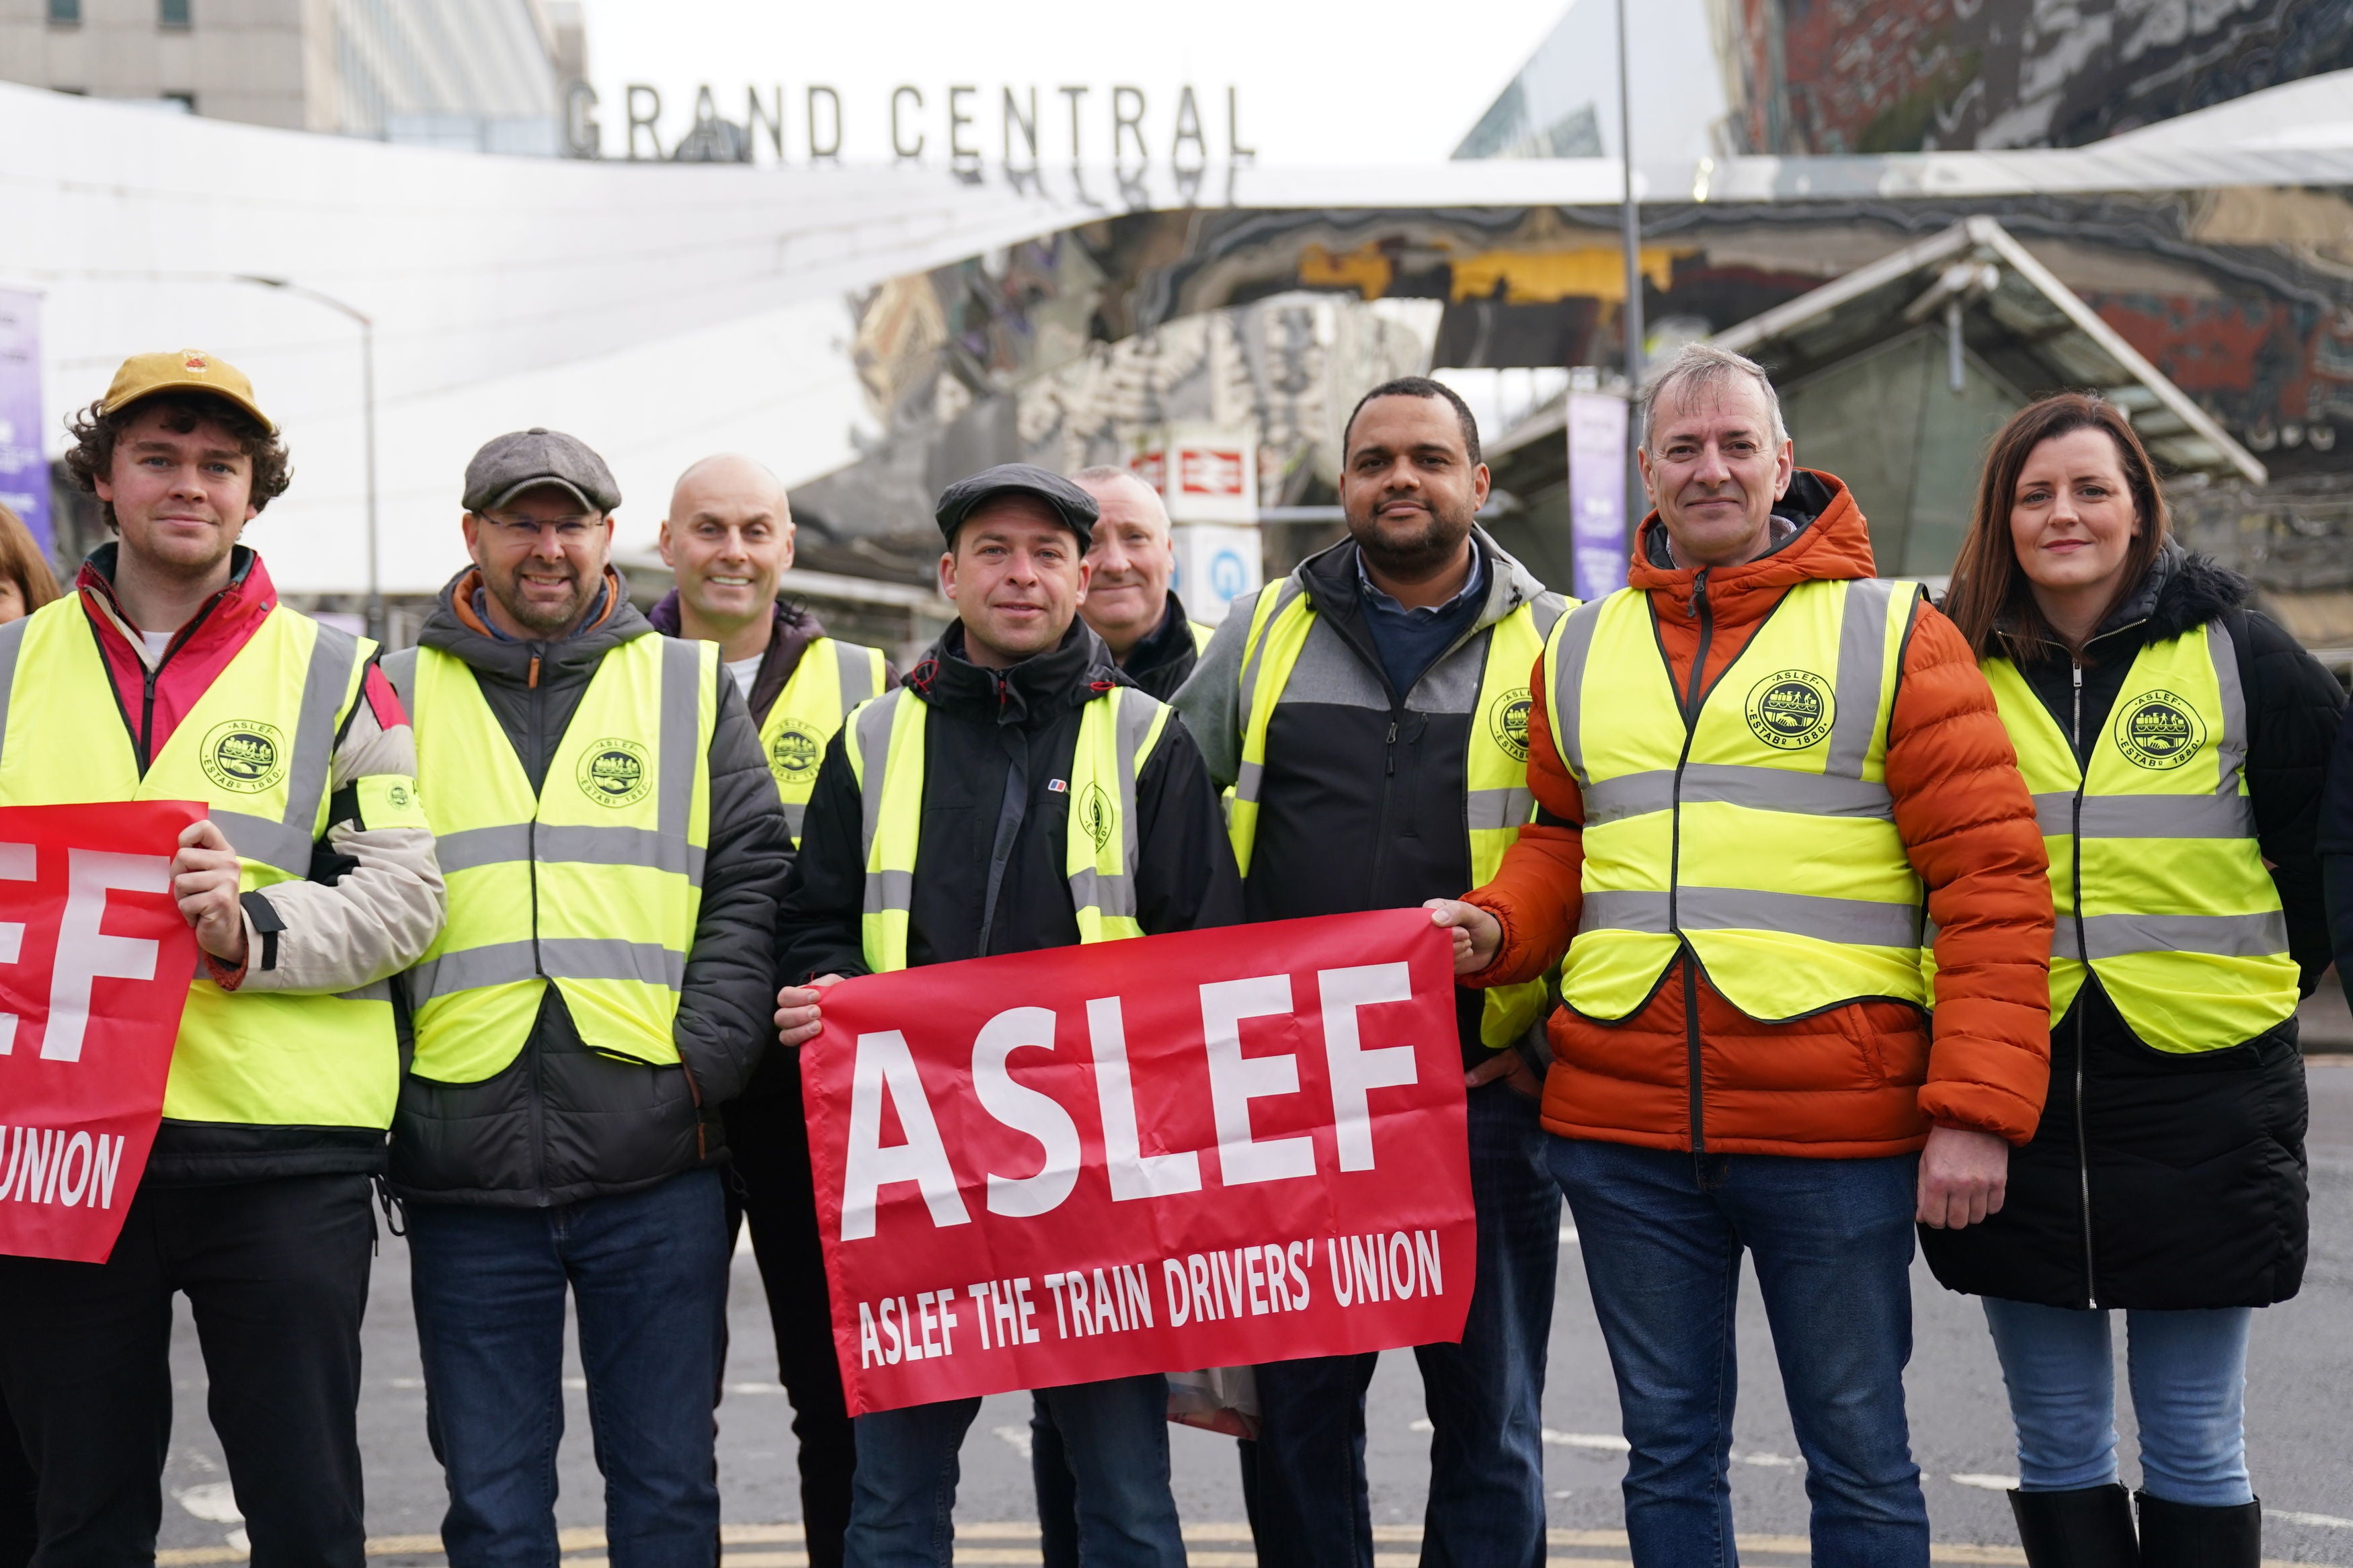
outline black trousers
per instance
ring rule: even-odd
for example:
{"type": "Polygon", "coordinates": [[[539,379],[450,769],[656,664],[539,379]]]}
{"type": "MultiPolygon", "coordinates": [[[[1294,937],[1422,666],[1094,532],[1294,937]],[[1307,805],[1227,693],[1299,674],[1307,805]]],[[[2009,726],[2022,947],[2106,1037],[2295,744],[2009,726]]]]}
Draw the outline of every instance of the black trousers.
{"type": "Polygon", "coordinates": [[[797,1084],[787,1091],[732,1101],[723,1111],[734,1176],[730,1197],[749,1223],[754,1249],[769,1307],[780,1376],[794,1409],[804,1528],[810,1568],[840,1568],[850,1509],[855,1446],[835,1352],[802,1105],[797,1084]]]}
{"type": "Polygon", "coordinates": [[[169,1356],[174,1292],[188,1295],[209,1381],[208,1411],[251,1542],[253,1568],[364,1568],[362,1466],[356,1430],[363,1321],[375,1234],[369,1177],[338,1173],[195,1187],[141,1187],[111,1259],[104,1266],[0,1257],[0,1391],[38,1481],[37,1568],[122,1568],[153,1563],[173,1408],[169,1356]]]}
{"type": "Polygon", "coordinates": [[[36,1509],[37,1482],[4,1400],[0,1400],[0,1568],[26,1568],[38,1540],[36,1509]]]}

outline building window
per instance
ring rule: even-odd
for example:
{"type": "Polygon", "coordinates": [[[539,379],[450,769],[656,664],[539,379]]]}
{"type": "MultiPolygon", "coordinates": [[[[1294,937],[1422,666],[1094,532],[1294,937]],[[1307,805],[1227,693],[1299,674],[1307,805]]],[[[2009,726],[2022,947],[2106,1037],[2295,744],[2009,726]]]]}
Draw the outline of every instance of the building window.
{"type": "Polygon", "coordinates": [[[52,25],[66,26],[78,26],[82,19],[80,0],[47,0],[47,19],[52,25]]]}
{"type": "Polygon", "coordinates": [[[192,0],[159,0],[159,24],[162,27],[185,29],[192,26],[192,0]]]}

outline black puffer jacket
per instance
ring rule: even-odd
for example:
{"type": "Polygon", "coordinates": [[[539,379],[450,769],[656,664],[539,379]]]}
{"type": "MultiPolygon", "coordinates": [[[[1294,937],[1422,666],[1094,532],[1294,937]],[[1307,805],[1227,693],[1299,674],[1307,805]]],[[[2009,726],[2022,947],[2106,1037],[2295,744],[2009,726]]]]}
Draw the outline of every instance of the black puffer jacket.
{"type": "MultiPolygon", "coordinates": [[[[558,989],[548,986],[529,1038],[510,1067],[480,1082],[451,1085],[404,1075],[392,1136],[389,1181],[403,1199],[535,1208],[636,1190],[723,1156],[718,1107],[741,1092],[774,1035],[770,933],[790,854],[781,805],[748,711],[732,677],[720,670],[718,722],[706,760],[710,774],[708,855],[696,933],[686,964],[675,1033],[681,1065],[660,1068],[593,1053],[582,1044],[558,989]]],[[[466,662],[536,789],[602,658],[631,638],[658,635],[609,575],[606,608],[580,631],[557,642],[512,642],[492,636],[471,606],[478,574],[470,569],[447,587],[419,641],[466,662]]]]}
{"type": "Polygon", "coordinates": [[[1171,700],[1197,665],[1199,647],[1193,626],[1179,597],[1172,591],[1167,595],[1163,617],[1153,631],[1132,647],[1120,668],[1131,682],[1163,701],[1171,700]]]}
{"type": "MultiPolygon", "coordinates": [[[[2050,1095],[2035,1140],[2012,1152],[2004,1209],[1983,1225],[1959,1230],[1922,1230],[1925,1255],[1940,1281],[1956,1290],[2055,1306],[2172,1310],[2273,1304],[2297,1292],[2306,1258],[2306,1094],[2295,1018],[2253,1039],[2189,1056],[2158,1052],[2134,1037],[2095,978],[2091,978],[2052,1033],[2050,1095]]],[[[2316,845],[2324,778],[2344,698],[2333,679],[2271,619],[2243,607],[2251,584],[2213,562],[2168,545],[2141,587],[2085,647],[2081,731],[2075,731],[2070,662],[2062,649],[2021,669],[2084,759],[2101,735],[2138,650],[2220,619],[2232,638],[2252,729],[2245,773],[2262,854],[2274,864],[2295,957],[2307,994],[2330,961],[2316,845]]]]}
{"type": "MultiPolygon", "coordinates": [[[[929,705],[920,836],[909,922],[910,966],[1071,945],[1080,939],[1064,867],[1070,769],[1083,707],[1105,683],[1126,684],[1098,636],[1076,621],[1060,646],[1004,670],[984,668],[965,658],[962,625],[953,625],[904,679],[911,696],[929,705]]],[[[1173,714],[1138,779],[1137,919],[1149,934],[1231,924],[1240,920],[1240,887],[1219,801],[1192,739],[1173,714]]],[[[860,938],[865,859],[859,787],[839,732],[827,749],[776,925],[777,971],[788,984],[828,973],[864,974],[860,938]]]]}

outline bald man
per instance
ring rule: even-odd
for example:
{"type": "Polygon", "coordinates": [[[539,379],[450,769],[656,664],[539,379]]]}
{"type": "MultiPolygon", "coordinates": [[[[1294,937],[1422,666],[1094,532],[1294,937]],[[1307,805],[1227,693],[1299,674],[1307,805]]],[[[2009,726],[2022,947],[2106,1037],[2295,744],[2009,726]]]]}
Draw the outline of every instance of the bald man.
{"type": "MultiPolygon", "coordinates": [[[[880,651],[828,637],[814,613],[778,599],[781,579],[793,563],[795,530],[786,489],[770,470],[746,457],[723,453],[692,464],[678,479],[657,543],[678,584],[648,617],[663,635],[719,643],[722,660],[747,698],[797,847],[803,816],[826,746],[853,707],[894,683],[880,651]]],[[[835,1358],[797,1072],[790,1053],[772,1052],[742,1097],[723,1109],[727,1141],[743,1194],[730,1219],[747,1219],[771,1314],[780,1374],[794,1407],[807,1557],[814,1568],[839,1568],[849,1510],[854,1444],[835,1358]]]]}
{"type": "Polygon", "coordinates": [[[1080,615],[1106,644],[1123,672],[1155,698],[1168,700],[1190,673],[1213,628],[1191,621],[1171,586],[1176,565],[1170,521],[1158,492],[1124,468],[1103,466],[1082,469],[1071,478],[1097,501],[1099,513],[1087,559],[1092,569],[1080,615]]]}

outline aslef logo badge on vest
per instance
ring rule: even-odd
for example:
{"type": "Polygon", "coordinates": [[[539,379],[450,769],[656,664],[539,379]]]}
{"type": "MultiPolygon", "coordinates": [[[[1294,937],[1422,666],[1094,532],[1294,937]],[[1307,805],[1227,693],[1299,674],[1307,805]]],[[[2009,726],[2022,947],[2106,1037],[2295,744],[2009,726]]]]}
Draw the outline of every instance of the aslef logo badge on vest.
{"type": "Polygon", "coordinates": [[[268,790],[284,775],[286,751],[282,732],[274,726],[256,721],[231,721],[215,726],[205,737],[200,747],[200,765],[213,784],[230,793],[253,794],[268,790]]]}
{"type": "Polygon", "coordinates": [[[1116,809],[1108,793],[1098,783],[1090,783],[1075,804],[1079,824],[1100,851],[1106,846],[1115,826],[1116,809]]]}
{"type": "Polygon", "coordinates": [[[815,770],[821,760],[823,742],[812,728],[796,720],[785,720],[769,744],[769,755],[772,770],[779,775],[806,776],[815,770]]]}
{"type": "Polygon", "coordinates": [[[594,803],[615,808],[629,805],[647,795],[652,773],[646,748],[634,741],[610,737],[596,741],[585,750],[575,776],[582,791],[594,803]]]}
{"type": "Polygon", "coordinates": [[[2146,692],[2123,703],[2114,731],[2115,742],[2126,759],[2145,769],[2162,771],[2179,767],[2200,751],[2207,738],[2207,727],[2192,704],[2178,694],[2162,689],[2146,692]]]}
{"type": "Polygon", "coordinates": [[[1757,683],[1748,694],[1745,711],[1751,731],[1766,745],[1783,751],[1801,749],[1821,742],[1830,732],[1835,715],[1835,700],[1831,682],[1810,669],[1793,668],[1776,671],[1757,683]]]}
{"type": "Polygon", "coordinates": [[[1530,691],[1524,687],[1503,693],[1491,705],[1487,717],[1491,736],[1495,743],[1514,761],[1526,762],[1529,749],[1529,725],[1532,700],[1530,691]]]}

